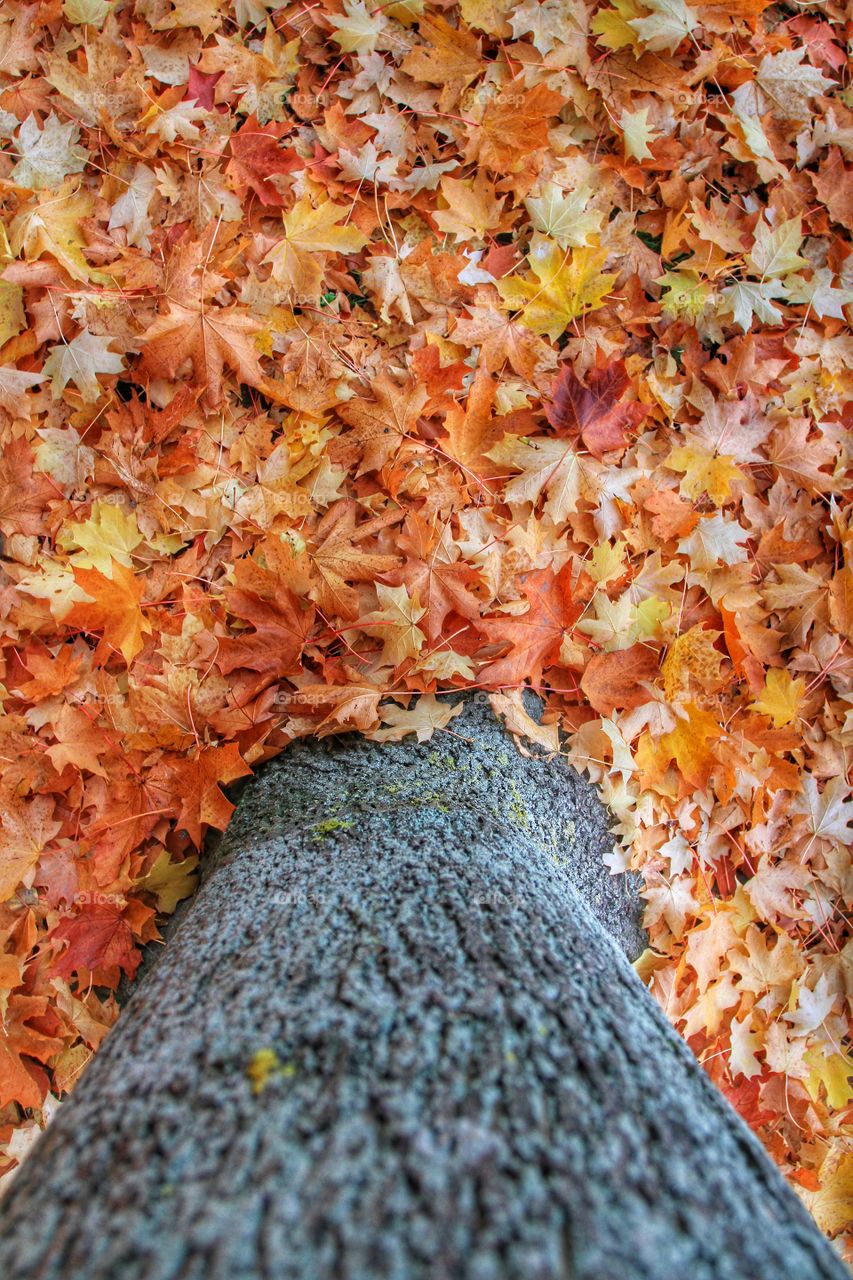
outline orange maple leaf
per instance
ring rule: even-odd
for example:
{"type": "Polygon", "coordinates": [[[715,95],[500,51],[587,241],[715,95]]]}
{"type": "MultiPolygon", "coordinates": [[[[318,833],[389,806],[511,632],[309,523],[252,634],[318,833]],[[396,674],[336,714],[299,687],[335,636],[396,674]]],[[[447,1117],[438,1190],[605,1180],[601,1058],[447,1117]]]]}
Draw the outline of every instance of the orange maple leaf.
{"type": "Polygon", "coordinates": [[[74,567],[75,580],[91,600],[75,603],[68,619],[71,624],[84,630],[103,633],[94,655],[94,662],[107,662],[114,651],[120,651],[128,666],[144,646],[143,636],[152,633],[151,625],[145,617],[141,605],[145,579],[134,574],[133,570],[113,559],[111,576],[107,576],[97,569],[74,567]]]}
{"type": "Polygon", "coordinates": [[[0,1108],[16,1101],[21,1107],[40,1108],[49,1086],[49,1077],[36,1066],[36,1062],[45,1063],[65,1046],[63,1040],[44,1032],[45,1023],[59,1022],[50,1009],[48,998],[15,993],[10,996],[3,1017],[3,1032],[0,1036],[0,1108]],[[39,1029],[31,1025],[34,1021],[41,1024],[39,1029]]]}
{"type": "Polygon", "coordinates": [[[549,568],[527,574],[523,580],[523,591],[529,602],[529,610],[517,618],[482,618],[477,626],[491,644],[508,642],[511,647],[507,655],[486,665],[479,673],[480,681],[491,687],[515,686],[528,680],[534,685],[540,680],[543,667],[556,660],[565,633],[581,615],[582,607],[571,598],[571,567],[568,563],[557,575],[549,568]]]}
{"type": "Polygon", "coordinates": [[[191,757],[166,756],[152,771],[151,778],[152,785],[163,804],[177,814],[177,827],[186,830],[196,847],[201,847],[202,827],[212,826],[221,831],[226,828],[235,807],[220,790],[220,785],[252,773],[251,769],[243,760],[237,744],[232,742],[220,747],[204,747],[191,757]]]}

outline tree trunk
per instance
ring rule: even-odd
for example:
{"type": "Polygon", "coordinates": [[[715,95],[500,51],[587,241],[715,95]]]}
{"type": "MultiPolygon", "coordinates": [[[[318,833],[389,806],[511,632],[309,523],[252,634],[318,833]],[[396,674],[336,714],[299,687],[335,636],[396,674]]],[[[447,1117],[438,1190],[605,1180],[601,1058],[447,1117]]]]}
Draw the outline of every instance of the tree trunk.
{"type": "Polygon", "coordinates": [[[4,1201],[0,1272],[7,1280],[684,1280],[843,1280],[846,1269],[786,1184],[655,1006],[622,953],[641,947],[634,894],[601,866],[607,818],[590,788],[562,764],[522,759],[483,707],[469,704],[463,716],[425,746],[378,746],[355,738],[296,745],[250,783],[202,886],[80,1085],[35,1148],[4,1201]]]}

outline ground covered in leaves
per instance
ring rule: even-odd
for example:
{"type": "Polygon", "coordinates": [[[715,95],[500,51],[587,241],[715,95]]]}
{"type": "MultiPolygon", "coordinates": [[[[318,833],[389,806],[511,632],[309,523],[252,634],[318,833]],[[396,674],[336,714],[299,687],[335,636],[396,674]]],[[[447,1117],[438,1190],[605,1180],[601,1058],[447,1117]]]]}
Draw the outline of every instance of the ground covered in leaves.
{"type": "Polygon", "coordinates": [[[843,1238],[853,1219],[853,1135],[848,1040],[853,979],[850,758],[853,741],[853,541],[849,510],[853,384],[853,111],[844,10],[838,0],[768,5],[765,0],[521,0],[313,1],[272,10],[267,0],[47,0],[27,6],[8,2],[0,12],[0,462],[2,733],[0,868],[0,1163],[12,1166],[112,1024],[118,980],[133,973],[162,913],[190,892],[204,829],[225,827],[232,809],[220,788],[301,735],[358,730],[380,740],[447,729],[437,689],[488,688],[509,720],[590,773],[619,823],[612,867],[642,872],[652,946],[637,965],[667,1013],[830,1233],[843,1238]],[[548,696],[545,728],[526,721],[517,690],[528,681],[548,696]]]}

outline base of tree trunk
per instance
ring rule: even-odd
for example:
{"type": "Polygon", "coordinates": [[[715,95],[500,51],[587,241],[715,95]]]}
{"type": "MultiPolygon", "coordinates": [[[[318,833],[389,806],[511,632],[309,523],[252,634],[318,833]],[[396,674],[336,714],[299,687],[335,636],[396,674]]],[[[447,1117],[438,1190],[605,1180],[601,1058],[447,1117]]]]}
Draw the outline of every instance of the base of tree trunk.
{"type": "Polygon", "coordinates": [[[6,1280],[690,1280],[843,1280],[847,1272],[799,1202],[652,1001],[622,954],[641,946],[636,899],[624,879],[608,877],[599,859],[608,842],[605,815],[589,787],[562,765],[522,759],[483,706],[472,705],[426,746],[379,747],[354,738],[297,745],[250,784],[200,891],[82,1081],[22,1169],[3,1207],[0,1273],[6,1280]]]}

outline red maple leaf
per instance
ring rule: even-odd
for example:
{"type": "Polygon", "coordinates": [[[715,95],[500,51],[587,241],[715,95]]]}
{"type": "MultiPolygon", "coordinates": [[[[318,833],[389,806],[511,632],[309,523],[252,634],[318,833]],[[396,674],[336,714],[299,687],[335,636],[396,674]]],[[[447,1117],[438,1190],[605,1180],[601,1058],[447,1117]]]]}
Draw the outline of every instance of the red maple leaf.
{"type": "Polygon", "coordinates": [[[291,130],[289,123],[260,125],[255,115],[247,118],[240,130],[232,135],[230,140],[231,158],[226,170],[243,195],[251,188],[264,206],[283,207],[288,202],[271,179],[275,174],[287,174],[303,167],[304,163],[294,149],[282,150],[278,144],[279,139],[291,130]]]}
{"type": "MultiPolygon", "coordinates": [[[[139,950],[135,943],[130,925],[125,918],[122,906],[117,903],[95,903],[84,906],[75,916],[62,920],[50,935],[51,941],[68,942],[68,947],[52,966],[52,973],[67,980],[77,971],[84,969],[91,971],[107,971],[101,975],[107,977],[110,970],[121,970],[133,978],[141,958],[139,950]]],[[[108,981],[105,985],[116,985],[108,981]]]]}
{"type": "Polygon", "coordinates": [[[552,392],[553,400],[546,408],[547,420],[557,431],[580,435],[589,452],[598,457],[607,452],[626,447],[626,429],[637,426],[648,412],[647,407],[635,402],[622,402],[621,397],[631,383],[623,361],[617,361],[603,368],[593,369],[588,374],[588,386],[579,380],[570,366],[566,365],[557,377],[552,392]]]}

